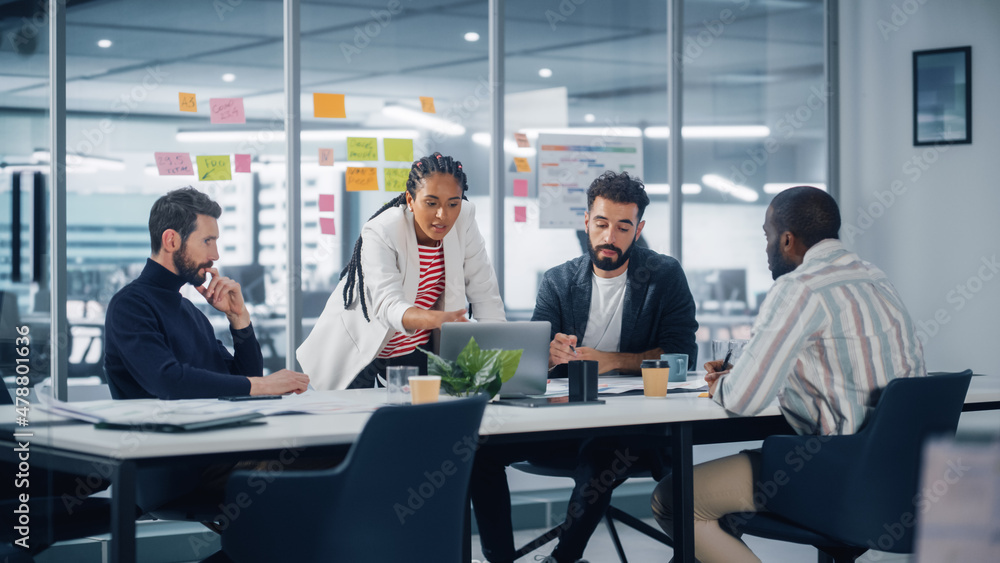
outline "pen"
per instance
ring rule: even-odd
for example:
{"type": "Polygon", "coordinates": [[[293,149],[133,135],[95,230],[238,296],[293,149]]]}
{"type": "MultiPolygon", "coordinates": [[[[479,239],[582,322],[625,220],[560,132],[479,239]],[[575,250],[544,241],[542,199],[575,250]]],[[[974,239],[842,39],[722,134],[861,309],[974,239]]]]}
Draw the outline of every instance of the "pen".
{"type": "Polygon", "coordinates": [[[729,361],[731,357],[732,353],[732,348],[729,348],[719,371],[721,372],[726,370],[729,365],[729,361]]]}

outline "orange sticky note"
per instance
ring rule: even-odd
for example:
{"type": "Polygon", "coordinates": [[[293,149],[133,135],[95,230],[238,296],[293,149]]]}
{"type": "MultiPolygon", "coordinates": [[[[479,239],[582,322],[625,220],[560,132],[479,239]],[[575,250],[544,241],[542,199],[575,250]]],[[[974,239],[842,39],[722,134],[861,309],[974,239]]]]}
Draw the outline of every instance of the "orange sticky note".
{"type": "Polygon", "coordinates": [[[419,97],[421,103],[422,111],[426,113],[436,113],[433,97],[419,97]]]}
{"type": "Polygon", "coordinates": [[[345,101],[345,96],[340,94],[314,93],[314,117],[321,118],[346,118],[345,101]]]}
{"type": "Polygon", "coordinates": [[[514,162],[517,172],[531,172],[530,166],[527,158],[521,157],[514,157],[514,162]]]}
{"type": "Polygon", "coordinates": [[[530,147],[530,144],[526,134],[522,133],[515,133],[514,136],[518,147],[524,148],[526,147],[530,147]]]}
{"type": "Polygon", "coordinates": [[[319,166],[334,166],[334,150],[331,148],[319,148],[319,166]]]}
{"type": "Polygon", "coordinates": [[[180,111],[189,112],[197,112],[196,94],[192,93],[185,93],[181,92],[179,95],[179,103],[180,111]]]}
{"type": "Polygon", "coordinates": [[[377,169],[372,167],[348,167],[346,171],[346,191],[378,191],[377,169]]]}

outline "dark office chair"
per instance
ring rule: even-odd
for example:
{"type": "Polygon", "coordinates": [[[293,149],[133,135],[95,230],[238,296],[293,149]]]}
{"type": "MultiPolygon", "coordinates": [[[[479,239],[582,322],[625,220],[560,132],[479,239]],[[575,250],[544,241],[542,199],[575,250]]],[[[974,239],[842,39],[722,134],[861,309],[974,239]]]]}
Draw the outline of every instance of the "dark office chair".
{"type": "Polygon", "coordinates": [[[912,553],[922,448],[925,441],[931,434],[954,435],[970,382],[972,370],[954,374],[938,374],[920,378],[894,379],[884,388],[866,425],[855,435],[825,437],[809,436],[773,436],[764,440],[760,481],[776,485],[766,502],[767,511],[748,517],[744,514],[729,514],[720,521],[740,532],[771,539],[811,545],[819,549],[819,562],[853,562],[871,547],[894,553],[912,553]]]}
{"type": "MultiPolygon", "coordinates": [[[[610,504],[605,512],[604,521],[621,562],[628,563],[615,523],[617,521],[669,547],[673,546],[672,540],[660,530],[649,525],[638,518],[610,504]]],[[[573,479],[577,468],[577,458],[567,458],[564,462],[548,461],[530,461],[513,463],[511,467],[530,474],[551,477],[563,477],[573,479]]],[[[615,490],[629,478],[652,477],[658,481],[663,478],[666,472],[666,460],[660,459],[651,460],[644,456],[641,460],[629,470],[627,474],[618,479],[610,486],[615,490]]],[[[558,538],[565,522],[559,524],[519,548],[515,552],[515,558],[520,558],[529,553],[558,538]]]]}
{"type": "Polygon", "coordinates": [[[465,509],[474,451],[468,444],[475,444],[487,398],[476,397],[433,404],[381,408],[373,414],[341,465],[329,470],[282,472],[264,486],[261,479],[246,471],[235,472],[227,483],[226,504],[241,508],[221,533],[223,552],[234,561],[300,561],[385,562],[410,561],[459,562],[461,558],[465,509]]]}

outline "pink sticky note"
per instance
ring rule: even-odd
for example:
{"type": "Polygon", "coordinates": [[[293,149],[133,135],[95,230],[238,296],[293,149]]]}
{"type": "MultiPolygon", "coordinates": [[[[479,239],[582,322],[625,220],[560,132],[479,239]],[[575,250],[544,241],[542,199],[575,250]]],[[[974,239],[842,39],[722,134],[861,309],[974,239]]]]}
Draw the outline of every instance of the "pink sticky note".
{"type": "Polygon", "coordinates": [[[334,166],[334,150],[331,148],[319,148],[319,166],[334,166]]]}
{"type": "Polygon", "coordinates": [[[335,211],[335,196],[331,194],[321,194],[319,196],[318,203],[319,211],[324,212],[331,212],[335,211]]]}
{"type": "Polygon", "coordinates": [[[518,197],[528,197],[528,184],[526,179],[515,179],[513,182],[513,196],[518,197]]]}
{"type": "Polygon", "coordinates": [[[332,235],[336,234],[334,219],[332,218],[319,218],[320,225],[320,229],[322,234],[332,235]]]}
{"type": "Polygon", "coordinates": [[[526,218],[527,220],[526,214],[526,206],[515,206],[514,211],[515,223],[527,223],[526,218]]]}
{"type": "Polygon", "coordinates": [[[243,100],[242,98],[211,98],[210,102],[211,124],[245,124],[245,114],[243,100]]]}
{"type": "Polygon", "coordinates": [[[189,153],[178,153],[156,152],[154,156],[158,169],[160,175],[194,175],[194,168],[191,161],[189,153]]]}
{"type": "Polygon", "coordinates": [[[251,173],[251,155],[247,154],[235,154],[235,173],[251,173]]]}

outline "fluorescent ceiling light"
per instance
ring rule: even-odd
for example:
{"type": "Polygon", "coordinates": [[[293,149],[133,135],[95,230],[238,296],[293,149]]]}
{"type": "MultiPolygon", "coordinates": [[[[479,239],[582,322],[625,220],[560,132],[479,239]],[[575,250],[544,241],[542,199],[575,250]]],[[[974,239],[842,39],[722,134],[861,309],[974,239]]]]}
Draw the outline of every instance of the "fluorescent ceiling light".
{"type": "MultiPolygon", "coordinates": [[[[510,139],[504,139],[504,151],[519,157],[534,157],[537,153],[536,149],[531,147],[519,147],[516,142],[510,139]]],[[[472,139],[475,144],[486,147],[491,147],[491,134],[487,132],[477,132],[472,135],[472,139]]]]}
{"type": "Polygon", "coordinates": [[[225,82],[232,82],[236,80],[236,75],[232,73],[224,73],[221,78],[225,82]]]}
{"type": "Polygon", "coordinates": [[[607,127],[579,127],[557,128],[527,128],[519,130],[532,139],[536,139],[540,133],[563,134],[588,135],[596,137],[642,137],[642,130],[636,127],[605,126],[607,127]]]}
{"type": "Polygon", "coordinates": [[[596,116],[592,113],[588,113],[584,115],[584,121],[588,123],[592,123],[596,120],[596,116]]]}
{"type": "Polygon", "coordinates": [[[396,105],[391,105],[382,107],[382,115],[396,119],[421,127],[452,136],[459,136],[464,134],[466,130],[464,126],[442,118],[405,107],[396,105]]]}
{"type": "Polygon", "coordinates": [[[721,176],[714,174],[707,174],[702,177],[703,183],[707,186],[746,202],[756,202],[759,198],[759,194],[754,190],[745,186],[736,184],[721,176]]]}
{"type": "MultiPolygon", "coordinates": [[[[759,125],[749,126],[684,126],[682,130],[684,138],[713,139],[740,138],[763,138],[770,135],[770,130],[767,126],[759,125]]],[[[669,138],[670,127],[662,126],[651,126],[644,129],[644,135],[648,138],[669,138]]]]}
{"type": "Polygon", "coordinates": [[[548,78],[552,76],[553,75],[553,71],[551,69],[547,68],[542,68],[538,70],[538,75],[543,78],[548,78]]]}
{"type": "MultiPolygon", "coordinates": [[[[91,170],[122,171],[126,169],[125,163],[121,160],[68,153],[66,155],[66,165],[68,170],[89,172],[91,170]]],[[[38,162],[50,163],[50,155],[49,151],[43,150],[34,151],[32,157],[38,162]]]]}
{"type": "Polygon", "coordinates": [[[475,42],[479,40],[480,39],[480,35],[476,32],[468,32],[464,34],[464,39],[469,42],[475,42]]]}
{"type": "Polygon", "coordinates": [[[765,183],[763,187],[763,192],[770,194],[776,194],[788,189],[799,186],[812,186],[827,192],[825,183],[817,183],[803,182],[801,183],[765,183]]]}
{"type": "Polygon", "coordinates": [[[111,47],[113,43],[111,40],[107,39],[101,39],[97,41],[97,45],[101,48],[109,48],[111,47]]]}
{"type": "MultiPolygon", "coordinates": [[[[232,130],[230,131],[180,131],[176,133],[175,139],[180,142],[190,143],[237,142],[258,143],[263,144],[285,142],[285,131],[253,130],[232,130]]],[[[306,130],[301,132],[300,137],[302,141],[343,141],[350,137],[365,137],[402,138],[417,139],[420,135],[419,131],[412,129],[331,129],[329,130],[306,130]]]]}
{"type": "MultiPolygon", "coordinates": [[[[670,193],[670,188],[669,184],[645,184],[645,190],[648,194],[661,195],[666,195],[670,193]]],[[[697,183],[682,183],[682,193],[686,195],[694,195],[702,193],[702,186],[697,183]]]]}

